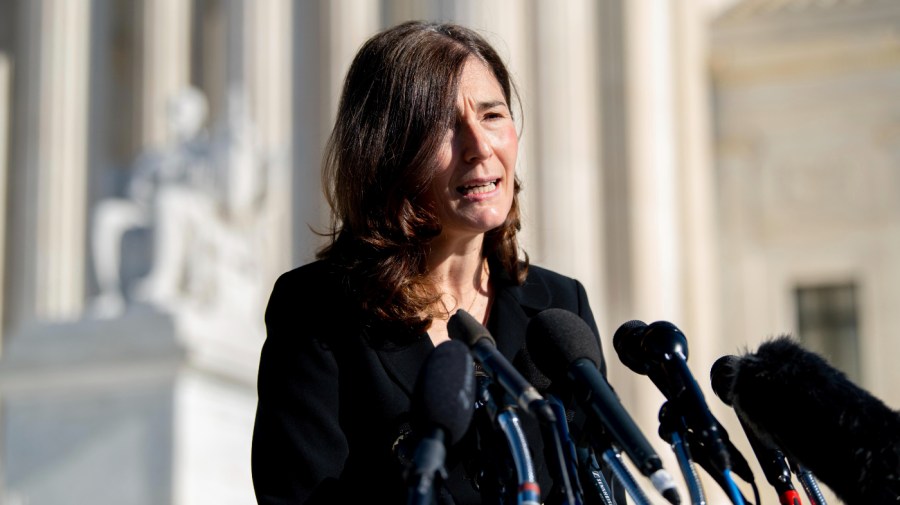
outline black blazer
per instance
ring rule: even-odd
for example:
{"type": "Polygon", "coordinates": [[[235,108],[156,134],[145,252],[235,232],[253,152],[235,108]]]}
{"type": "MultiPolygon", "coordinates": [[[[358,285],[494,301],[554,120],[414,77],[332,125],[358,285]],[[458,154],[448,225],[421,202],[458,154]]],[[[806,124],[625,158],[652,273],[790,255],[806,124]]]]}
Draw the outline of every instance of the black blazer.
{"type": "MultiPolygon", "coordinates": [[[[315,503],[351,503],[364,501],[405,504],[406,492],[401,466],[392,448],[407,422],[411,396],[420,367],[434,346],[426,334],[413,339],[396,339],[390,328],[366,324],[348,301],[346,283],[326,262],[318,261],[283,274],[276,283],[266,311],[267,338],[261,354],[258,382],[258,403],[252,450],[252,475],[257,498],[260,504],[315,503]]],[[[537,313],[550,307],[567,309],[579,315],[598,333],[583,287],[578,281],[532,265],[526,281],[521,287],[492,275],[495,293],[488,324],[500,352],[518,366],[528,322],[537,313]]],[[[449,478],[445,490],[437,496],[440,502],[480,503],[480,496],[471,483],[471,438],[469,434],[448,452],[449,478]]],[[[542,446],[535,422],[522,413],[545,497],[551,483],[543,465],[542,446]]]]}

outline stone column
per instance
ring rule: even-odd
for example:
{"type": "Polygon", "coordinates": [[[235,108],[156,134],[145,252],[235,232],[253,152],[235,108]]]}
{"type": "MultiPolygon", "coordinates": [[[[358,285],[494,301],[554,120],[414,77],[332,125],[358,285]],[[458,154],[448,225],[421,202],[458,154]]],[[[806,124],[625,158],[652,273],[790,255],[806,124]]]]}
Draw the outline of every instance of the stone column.
{"type": "MultiPolygon", "coordinates": [[[[681,247],[677,176],[678,156],[676,146],[671,7],[669,3],[649,0],[605,0],[599,4],[600,65],[602,87],[598,88],[603,129],[603,175],[602,212],[605,225],[604,244],[606,284],[607,320],[599,324],[611,340],[619,325],[630,319],[654,320],[669,319],[679,325],[681,313],[680,270],[681,247]]],[[[607,355],[611,381],[645,432],[656,432],[656,415],[663,398],[648,381],[624,367],[609,345],[607,355]]]]}
{"type": "Polygon", "coordinates": [[[272,213],[267,234],[269,239],[265,261],[264,283],[271,286],[277,276],[291,267],[290,248],[291,210],[291,154],[289,150],[292,126],[292,108],[291,83],[292,75],[291,20],[293,4],[290,0],[273,0],[262,2],[241,2],[235,12],[237,21],[241,23],[239,47],[234,48],[241,55],[237,60],[241,66],[240,79],[246,90],[250,115],[258,135],[259,146],[265,155],[270,177],[267,205],[272,213]]]}
{"type": "MultiPolygon", "coordinates": [[[[712,129],[710,123],[711,112],[709,105],[712,92],[709,77],[708,14],[701,1],[687,0],[673,3],[676,117],[678,126],[675,130],[678,150],[680,207],[683,243],[682,276],[683,290],[682,321],[679,325],[691,340],[690,364],[697,372],[705,374],[719,356],[735,352],[731,342],[721,337],[721,310],[719,288],[719,256],[716,230],[717,212],[715,201],[715,177],[712,159],[712,129]]],[[[707,393],[712,394],[707,383],[700,381],[707,393]]]]}
{"type": "Polygon", "coordinates": [[[339,0],[330,2],[311,2],[295,10],[294,45],[294,173],[292,202],[293,206],[293,264],[302,264],[313,260],[317,249],[327,240],[314,234],[311,230],[327,231],[329,212],[322,195],[320,171],[323,146],[333,126],[341,88],[350,64],[361,44],[380,29],[380,3],[374,0],[339,0]]]}
{"type": "MultiPolygon", "coordinates": [[[[10,132],[9,125],[12,114],[11,99],[11,66],[9,56],[0,51],[0,287],[5,284],[6,237],[8,180],[9,138],[10,132]]],[[[2,325],[0,325],[0,356],[2,358],[4,334],[2,325]]],[[[4,315],[4,305],[0,302],[0,322],[4,315]]]]}
{"type": "Polygon", "coordinates": [[[180,0],[141,0],[138,9],[138,49],[141,59],[136,80],[139,100],[136,130],[138,137],[137,144],[147,147],[164,145],[167,140],[166,103],[172,96],[190,83],[190,28],[192,2],[180,0]]]}
{"type": "MultiPolygon", "coordinates": [[[[602,50],[605,180],[608,184],[604,210],[609,233],[607,239],[611,333],[625,320],[638,319],[646,321],[669,320],[684,330],[689,342],[689,364],[699,382],[706,382],[710,341],[715,335],[715,258],[709,136],[706,105],[707,98],[704,14],[697,2],[663,2],[652,0],[610,0],[603,2],[602,50]]],[[[656,436],[658,410],[665,399],[649,380],[626,369],[610,349],[610,377],[624,403],[662,457],[670,473],[678,472],[676,463],[665,443],[656,436]]],[[[717,486],[711,483],[705,486],[712,501],[718,501],[717,486]]]]}
{"type": "Polygon", "coordinates": [[[14,103],[17,128],[11,145],[15,146],[10,174],[11,216],[10,235],[17,239],[9,248],[10,275],[7,284],[7,328],[13,329],[34,319],[55,320],[72,319],[80,315],[85,298],[87,137],[89,129],[87,121],[90,17],[90,3],[85,0],[43,0],[18,4],[19,32],[14,103]]]}
{"type": "Polygon", "coordinates": [[[604,283],[602,241],[604,230],[602,219],[601,139],[603,134],[600,120],[597,23],[596,2],[580,0],[560,3],[536,2],[533,21],[535,29],[535,68],[539,68],[534,83],[535,112],[526,127],[536,135],[535,159],[525,182],[533,211],[529,224],[534,230],[536,244],[534,261],[581,280],[585,284],[598,322],[602,325],[605,320],[605,301],[601,287],[604,283]]]}
{"type": "Polygon", "coordinates": [[[613,74],[604,79],[605,139],[607,151],[620,151],[617,157],[607,156],[605,167],[614,172],[613,193],[606,194],[619,222],[610,226],[618,230],[610,248],[626,248],[628,253],[618,255],[617,287],[627,294],[627,302],[617,301],[616,316],[651,320],[668,319],[684,329],[698,351],[706,348],[715,331],[715,262],[714,217],[709,117],[704,9],[694,0],[674,3],[642,0],[607,2],[607,13],[613,13],[623,22],[620,37],[604,49],[604,71],[613,74]]]}
{"type": "Polygon", "coordinates": [[[631,273],[634,290],[632,300],[634,317],[652,320],[663,319],[679,321],[682,315],[681,271],[682,239],[679,226],[678,155],[676,143],[676,107],[673,82],[675,78],[674,65],[672,6],[667,2],[639,0],[624,2],[627,100],[628,113],[629,185],[628,189],[632,263],[631,273]]]}
{"type": "Polygon", "coordinates": [[[380,29],[380,3],[376,0],[336,0],[329,2],[325,12],[325,25],[328,30],[324,35],[327,54],[327,69],[323,76],[327,81],[325,98],[328,104],[326,124],[333,124],[339,98],[346,73],[354,56],[363,43],[380,29]]]}
{"type": "Polygon", "coordinates": [[[310,227],[324,228],[327,221],[327,208],[322,197],[320,171],[322,148],[328,133],[327,106],[323,103],[325,80],[323,74],[327,60],[320,48],[328,31],[323,25],[325,2],[309,2],[293,10],[292,66],[293,70],[292,108],[293,126],[291,185],[291,263],[296,266],[310,262],[321,240],[311,232],[310,227]]]}

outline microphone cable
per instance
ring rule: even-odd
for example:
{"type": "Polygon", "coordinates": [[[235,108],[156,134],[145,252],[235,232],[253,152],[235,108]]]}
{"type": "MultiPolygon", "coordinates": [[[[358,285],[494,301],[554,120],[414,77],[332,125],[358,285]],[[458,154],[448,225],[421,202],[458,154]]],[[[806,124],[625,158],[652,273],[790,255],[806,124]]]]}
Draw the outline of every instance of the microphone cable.
{"type": "MultiPolygon", "coordinates": [[[[595,452],[599,453],[601,459],[611,471],[616,480],[622,485],[626,492],[632,499],[636,505],[652,505],[649,499],[625,465],[621,456],[621,450],[615,446],[606,431],[602,429],[587,429],[586,433],[588,436],[591,446],[595,452]]],[[[600,428],[594,422],[592,428],[600,428]]]]}
{"type": "Polygon", "coordinates": [[[639,486],[633,476],[628,470],[621,458],[621,453],[609,446],[602,454],[602,458],[612,471],[617,480],[622,484],[629,496],[631,496],[636,505],[652,505],[647,496],[639,486]]]}
{"type": "Polygon", "coordinates": [[[501,409],[497,416],[497,422],[500,428],[505,435],[514,463],[518,477],[517,488],[517,504],[522,505],[541,505],[541,491],[536,479],[536,475],[528,444],[521,427],[521,421],[513,408],[508,406],[501,409]]]}
{"type": "Polygon", "coordinates": [[[723,469],[723,475],[725,480],[727,484],[727,490],[730,498],[735,505],[744,505],[744,501],[743,497],[734,480],[732,477],[732,473],[730,469],[723,469]]]}
{"type": "Polygon", "coordinates": [[[683,419],[672,412],[668,402],[664,402],[660,409],[658,417],[660,424],[658,432],[661,438],[670,444],[676,456],[677,461],[685,480],[688,490],[692,505],[706,505],[706,499],[703,487],[690,453],[689,447],[685,438],[687,430],[683,419]]]}
{"type": "Polygon", "coordinates": [[[706,505],[706,500],[701,481],[695,467],[690,458],[687,447],[678,432],[671,434],[671,445],[686,482],[692,505],[706,505]]]}
{"type": "MultiPolygon", "coordinates": [[[[541,499],[541,493],[527,440],[521,427],[521,422],[515,411],[515,404],[510,395],[499,389],[502,404],[498,405],[492,392],[493,379],[486,373],[480,363],[475,362],[475,372],[477,387],[477,407],[483,408],[489,419],[493,432],[498,431],[502,433],[508,453],[512,460],[516,475],[516,501],[518,505],[540,505],[541,499]]],[[[498,489],[501,494],[509,488],[502,482],[498,482],[498,489]]],[[[509,501],[501,497],[502,503],[509,501]]],[[[499,471],[497,477],[502,478],[499,471]]]]}

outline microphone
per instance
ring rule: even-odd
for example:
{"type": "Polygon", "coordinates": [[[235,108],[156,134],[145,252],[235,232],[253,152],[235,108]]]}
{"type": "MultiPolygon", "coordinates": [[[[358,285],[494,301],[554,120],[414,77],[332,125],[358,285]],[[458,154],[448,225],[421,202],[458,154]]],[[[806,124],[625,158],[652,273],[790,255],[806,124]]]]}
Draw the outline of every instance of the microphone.
{"type": "Polygon", "coordinates": [[[688,346],[685,335],[670,322],[658,321],[648,325],[641,321],[633,320],[623,324],[614,334],[613,343],[621,362],[638,374],[647,375],[683,417],[688,428],[694,431],[701,443],[709,449],[708,456],[713,467],[723,473],[732,469],[729,452],[723,440],[720,426],[709,410],[702,392],[687,365],[688,346]]]}
{"type": "Polygon", "coordinates": [[[529,352],[536,365],[550,377],[551,381],[570,387],[574,392],[576,400],[588,413],[605,426],[618,445],[623,449],[642,474],[649,477],[655,488],[673,505],[681,502],[672,476],[663,469],[661,460],[634,422],[606,380],[599,371],[599,366],[603,359],[598,340],[589,326],[577,314],[561,309],[546,309],[529,321],[526,335],[529,352]]]}
{"type": "Polygon", "coordinates": [[[447,326],[450,338],[467,344],[475,358],[479,361],[486,372],[509,393],[522,408],[529,412],[542,422],[554,423],[557,419],[548,403],[538,392],[513,366],[497,349],[495,341],[486,328],[465,311],[460,308],[449,320],[447,326]]]}
{"type": "MultiPolygon", "coordinates": [[[[768,442],[761,439],[749,428],[745,419],[738,415],[738,419],[766,478],[776,491],[781,505],[801,505],[800,498],[791,481],[791,471],[783,453],[780,449],[768,442]]],[[[732,393],[730,389],[731,370],[738,358],[734,356],[723,356],[714,363],[710,371],[711,384],[714,392],[727,406],[732,406],[732,393]]]]}
{"type": "Polygon", "coordinates": [[[418,376],[411,401],[410,414],[413,433],[418,434],[422,437],[418,443],[411,463],[406,472],[406,478],[409,485],[408,504],[422,504],[431,503],[435,476],[446,479],[447,475],[444,465],[446,456],[446,447],[457,443],[466,432],[473,416],[475,399],[475,383],[474,366],[468,348],[459,342],[449,341],[440,344],[429,354],[418,376]]]}
{"type": "Polygon", "coordinates": [[[881,401],[849,380],[846,375],[831,366],[820,356],[803,348],[786,336],[761,344],[756,353],[718,361],[716,388],[723,390],[723,396],[729,398],[736,412],[759,438],[781,448],[788,457],[810,470],[847,504],[897,503],[900,499],[900,413],[892,410],[881,401]]]}

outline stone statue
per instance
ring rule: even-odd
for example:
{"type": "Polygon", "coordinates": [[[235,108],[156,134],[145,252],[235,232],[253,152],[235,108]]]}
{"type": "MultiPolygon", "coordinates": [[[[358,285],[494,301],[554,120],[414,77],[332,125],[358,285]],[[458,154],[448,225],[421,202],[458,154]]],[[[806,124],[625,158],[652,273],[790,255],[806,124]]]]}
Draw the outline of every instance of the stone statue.
{"type": "Polygon", "coordinates": [[[117,316],[124,310],[126,301],[120,276],[122,240],[126,232],[133,229],[150,227],[158,204],[158,196],[162,188],[192,184],[204,170],[198,167],[208,159],[208,143],[203,127],[208,115],[207,98],[198,90],[189,87],[171,98],[167,103],[166,115],[169,137],[167,145],[162,149],[155,149],[143,153],[136,159],[124,198],[114,197],[98,201],[93,214],[94,224],[91,239],[94,267],[99,293],[88,310],[95,316],[107,318],[117,316]]]}
{"type": "Polygon", "coordinates": [[[247,111],[245,95],[239,87],[229,91],[224,121],[214,126],[208,139],[199,128],[205,118],[205,100],[193,90],[174,101],[187,100],[172,112],[172,127],[176,140],[168,150],[152,158],[153,163],[137,163],[128,198],[107,200],[98,205],[94,241],[95,261],[104,267],[97,270],[101,292],[94,305],[97,317],[113,317],[122,312],[127,298],[149,304],[175,315],[194,333],[260,332],[265,296],[263,285],[268,231],[274,215],[271,203],[274,163],[261,151],[255,129],[247,111]],[[127,227],[148,226],[154,237],[151,269],[126,298],[123,294],[118,275],[122,236],[127,227]],[[179,116],[199,113],[189,119],[179,116]],[[176,127],[181,119],[185,128],[176,127]]]}

